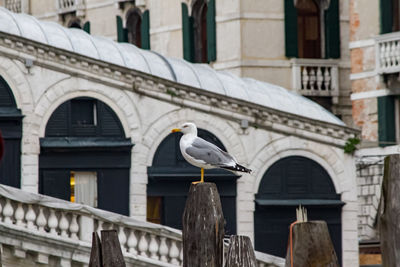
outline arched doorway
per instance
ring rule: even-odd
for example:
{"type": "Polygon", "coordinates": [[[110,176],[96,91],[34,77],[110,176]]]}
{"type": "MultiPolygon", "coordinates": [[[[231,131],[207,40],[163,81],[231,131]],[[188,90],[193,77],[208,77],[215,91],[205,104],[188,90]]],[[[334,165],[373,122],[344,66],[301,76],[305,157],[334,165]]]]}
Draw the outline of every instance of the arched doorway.
{"type": "Polygon", "coordinates": [[[3,184],[19,188],[21,180],[21,149],[22,127],[22,117],[21,111],[17,108],[15,100],[11,89],[5,80],[0,75],[0,129],[3,137],[4,145],[4,156],[0,163],[0,183],[3,184]]]}
{"type": "MultiPolygon", "coordinates": [[[[184,160],[179,148],[179,141],[182,134],[178,133],[174,133],[167,136],[160,144],[155,154],[153,161],[152,166],[148,168],[147,203],[147,220],[182,230],[182,217],[187,195],[191,182],[195,181],[200,179],[200,169],[191,165],[184,160]]],[[[228,171],[224,170],[210,169],[205,171],[205,178],[206,182],[214,182],[217,186],[220,195],[224,217],[226,221],[225,230],[226,234],[236,234],[236,180],[239,177],[228,171]]],[[[216,136],[206,130],[198,129],[198,135],[204,139],[215,144],[225,150],[224,146],[216,136]]]]}
{"type": "Polygon", "coordinates": [[[304,157],[298,156],[291,156],[279,160],[272,165],[266,172],[263,177],[256,195],[255,226],[255,248],[260,251],[282,257],[286,256],[287,245],[289,230],[289,225],[296,220],[296,216],[295,209],[300,205],[307,207],[309,220],[323,220],[327,222],[332,241],[340,263],[342,248],[341,242],[342,238],[341,223],[341,209],[344,203],[340,199],[340,195],[336,193],[334,186],[330,177],[326,170],[314,161],[304,157]]]}
{"type": "Polygon", "coordinates": [[[40,193],[70,201],[78,202],[125,215],[129,215],[129,183],[131,160],[131,152],[132,144],[130,138],[126,138],[121,124],[118,118],[111,108],[101,101],[92,98],[82,97],[63,102],[54,112],[46,125],[45,137],[40,139],[41,150],[39,160],[39,189],[40,193]]]}

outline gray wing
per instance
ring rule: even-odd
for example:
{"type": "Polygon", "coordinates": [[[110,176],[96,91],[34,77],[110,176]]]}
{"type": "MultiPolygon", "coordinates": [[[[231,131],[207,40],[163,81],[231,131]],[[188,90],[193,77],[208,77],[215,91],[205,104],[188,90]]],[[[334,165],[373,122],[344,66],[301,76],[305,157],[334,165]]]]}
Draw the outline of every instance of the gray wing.
{"type": "Polygon", "coordinates": [[[197,160],[201,160],[208,164],[216,166],[231,166],[235,164],[235,159],[230,155],[215,145],[204,140],[198,137],[197,137],[192,144],[192,145],[186,148],[185,152],[190,156],[197,160]]]}

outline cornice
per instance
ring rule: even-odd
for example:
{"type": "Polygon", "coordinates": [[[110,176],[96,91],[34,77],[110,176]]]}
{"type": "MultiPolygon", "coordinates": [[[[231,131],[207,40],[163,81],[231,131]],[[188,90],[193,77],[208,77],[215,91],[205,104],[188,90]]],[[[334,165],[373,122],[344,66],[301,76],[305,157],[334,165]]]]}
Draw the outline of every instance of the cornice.
{"type": "Polygon", "coordinates": [[[359,135],[359,131],[352,128],[316,120],[277,110],[253,103],[181,84],[145,73],[114,64],[95,59],[65,50],[54,47],[21,37],[2,32],[0,32],[0,54],[12,58],[23,61],[27,59],[33,60],[33,65],[43,67],[112,86],[116,88],[133,91],[139,94],[154,98],[181,106],[194,109],[213,114],[232,120],[238,121],[244,119],[248,120],[251,126],[288,135],[292,135],[317,142],[339,147],[343,147],[347,139],[359,135]]]}

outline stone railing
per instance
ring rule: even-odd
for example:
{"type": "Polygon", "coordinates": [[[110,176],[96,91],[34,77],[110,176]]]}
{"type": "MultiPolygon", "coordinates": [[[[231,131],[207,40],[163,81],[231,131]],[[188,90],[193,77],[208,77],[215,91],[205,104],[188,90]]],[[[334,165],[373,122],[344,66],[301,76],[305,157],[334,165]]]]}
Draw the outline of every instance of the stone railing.
{"type": "Polygon", "coordinates": [[[57,2],[58,13],[61,14],[62,14],[74,12],[78,13],[75,15],[79,16],[83,15],[85,7],[84,4],[84,0],[56,0],[57,2]]]}
{"type": "MultiPolygon", "coordinates": [[[[50,258],[59,257],[60,266],[71,266],[73,261],[86,266],[89,261],[92,232],[111,229],[117,230],[121,247],[128,266],[162,266],[169,267],[182,265],[182,250],[181,231],[160,225],[139,221],[129,217],[97,209],[84,205],[69,202],[42,195],[25,192],[8,186],[0,185],[0,245],[11,247],[18,258],[25,258],[27,254],[35,256],[35,262],[42,264],[47,264],[50,258]]],[[[260,267],[272,267],[285,265],[283,259],[257,252],[257,259],[260,267]]]]}
{"type": "Polygon", "coordinates": [[[17,13],[21,13],[22,11],[22,0],[5,0],[5,8],[6,8],[11,11],[17,13]]]}
{"type": "Polygon", "coordinates": [[[383,74],[388,73],[393,73],[400,72],[400,32],[395,32],[393,33],[385,34],[377,36],[375,39],[376,64],[376,69],[377,73],[383,74]]]}
{"type": "Polygon", "coordinates": [[[333,102],[335,103],[339,94],[339,86],[338,63],[336,60],[328,59],[329,60],[321,59],[293,59],[292,62],[293,89],[300,94],[306,96],[312,96],[333,97],[333,102]]]}

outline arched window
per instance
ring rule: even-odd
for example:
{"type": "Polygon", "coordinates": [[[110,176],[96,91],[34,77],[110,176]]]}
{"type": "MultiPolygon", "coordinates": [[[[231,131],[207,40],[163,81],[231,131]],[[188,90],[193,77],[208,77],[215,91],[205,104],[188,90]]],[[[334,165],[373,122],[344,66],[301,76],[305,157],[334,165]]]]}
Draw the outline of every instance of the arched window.
{"type": "Polygon", "coordinates": [[[39,193],[71,201],[85,204],[129,216],[129,172],[131,164],[131,150],[132,144],[130,139],[126,138],[121,124],[118,118],[111,108],[101,101],[92,98],[80,97],[65,102],[58,107],[51,116],[46,126],[45,137],[40,139],[41,150],[39,160],[39,193]]]}
{"type": "Polygon", "coordinates": [[[21,111],[17,108],[15,100],[11,89],[5,80],[0,75],[0,130],[2,134],[4,143],[4,152],[2,160],[0,162],[0,183],[19,188],[21,181],[21,149],[22,127],[22,117],[21,111]]]}
{"type": "Polygon", "coordinates": [[[141,11],[137,8],[133,8],[128,11],[126,17],[126,25],[128,42],[131,43],[140,48],[142,47],[142,35],[141,31],[142,25],[142,16],[141,11]]]}
{"type": "Polygon", "coordinates": [[[263,252],[282,257],[286,255],[289,225],[296,220],[296,214],[295,209],[300,205],[307,207],[309,220],[326,220],[334,247],[340,262],[341,260],[341,208],[344,203],[340,201],[340,195],[336,194],[335,188],[329,175],[325,169],[314,161],[304,157],[298,156],[291,156],[282,159],[274,163],[266,172],[263,177],[256,195],[256,208],[254,217],[255,229],[255,249],[263,252]]]}
{"type": "MultiPolygon", "coordinates": [[[[179,148],[179,141],[182,134],[178,133],[174,133],[169,135],[162,141],[157,150],[153,159],[152,166],[148,168],[147,205],[147,220],[156,223],[158,223],[182,230],[182,217],[187,195],[191,182],[195,181],[200,179],[200,169],[191,165],[184,160],[179,148]]],[[[228,234],[236,234],[236,179],[239,178],[232,173],[225,170],[210,169],[205,171],[205,180],[216,183],[221,199],[222,208],[226,222],[225,232],[228,234]]],[[[202,129],[198,129],[199,136],[225,150],[223,145],[216,136],[209,132],[202,129]]]]}
{"type": "Polygon", "coordinates": [[[82,29],[81,22],[81,20],[80,19],[76,17],[72,17],[69,21],[68,24],[68,28],[75,28],[82,29]]]}
{"type": "Polygon", "coordinates": [[[300,58],[321,58],[321,31],[320,8],[314,0],[298,0],[297,6],[297,11],[298,41],[298,54],[300,58]]]}
{"type": "Polygon", "coordinates": [[[193,23],[194,45],[194,56],[195,62],[204,63],[208,63],[207,46],[207,5],[206,1],[202,0],[197,0],[194,4],[192,10],[193,23]]]}

